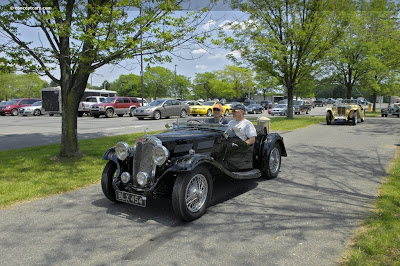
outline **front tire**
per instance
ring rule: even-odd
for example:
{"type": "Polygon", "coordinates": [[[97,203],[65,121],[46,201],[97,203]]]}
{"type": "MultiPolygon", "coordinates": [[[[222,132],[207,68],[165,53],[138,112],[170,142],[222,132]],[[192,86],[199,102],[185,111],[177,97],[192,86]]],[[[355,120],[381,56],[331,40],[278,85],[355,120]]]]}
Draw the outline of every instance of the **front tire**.
{"type": "Polygon", "coordinates": [[[327,112],[326,115],[326,121],[327,125],[331,125],[332,123],[332,118],[330,112],[327,112]]]}
{"type": "Polygon", "coordinates": [[[110,108],[111,109],[107,109],[105,113],[105,116],[108,118],[112,118],[114,115],[114,110],[110,108]]]}
{"type": "Polygon", "coordinates": [[[117,167],[115,163],[111,161],[109,161],[104,168],[102,175],[101,182],[102,189],[105,196],[110,200],[114,202],[117,202],[115,192],[115,190],[112,185],[112,182],[115,177],[117,169],[117,167]]]}
{"type": "Polygon", "coordinates": [[[159,120],[161,118],[161,114],[160,111],[155,111],[154,115],[154,119],[157,120],[159,120]]]}
{"type": "Polygon", "coordinates": [[[11,115],[14,116],[18,116],[18,109],[12,109],[11,111],[11,115]]]}
{"type": "Polygon", "coordinates": [[[365,111],[363,111],[363,115],[361,119],[361,122],[364,122],[365,120],[365,111]]]}
{"type": "Polygon", "coordinates": [[[204,167],[200,166],[195,168],[194,170],[185,174],[179,174],[174,185],[172,195],[172,204],[175,214],[186,221],[192,221],[198,219],[205,213],[211,198],[213,185],[210,172],[204,167]]]}
{"type": "Polygon", "coordinates": [[[280,169],[281,163],[281,152],[279,144],[275,142],[272,146],[271,150],[268,155],[267,159],[264,163],[262,171],[262,174],[263,178],[268,179],[272,179],[277,177],[280,169]]]}
{"type": "Polygon", "coordinates": [[[357,115],[357,114],[355,111],[354,113],[352,121],[353,119],[353,125],[357,125],[358,120],[357,115]]]}

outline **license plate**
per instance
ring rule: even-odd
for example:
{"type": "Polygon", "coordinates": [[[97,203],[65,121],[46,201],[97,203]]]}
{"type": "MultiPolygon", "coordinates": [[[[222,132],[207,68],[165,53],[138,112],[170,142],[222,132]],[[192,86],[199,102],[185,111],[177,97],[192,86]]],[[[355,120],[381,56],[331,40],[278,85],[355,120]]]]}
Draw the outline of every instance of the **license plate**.
{"type": "Polygon", "coordinates": [[[146,197],[140,195],[132,194],[134,193],[129,193],[122,191],[116,190],[116,200],[127,203],[132,204],[137,206],[146,207],[146,201],[147,201],[146,197]]]}

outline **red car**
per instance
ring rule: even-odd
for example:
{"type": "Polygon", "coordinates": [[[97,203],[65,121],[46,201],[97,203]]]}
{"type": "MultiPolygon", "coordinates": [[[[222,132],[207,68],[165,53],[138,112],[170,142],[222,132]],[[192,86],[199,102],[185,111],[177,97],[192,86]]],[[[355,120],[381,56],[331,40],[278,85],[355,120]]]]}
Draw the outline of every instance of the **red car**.
{"type": "Polygon", "coordinates": [[[19,108],[32,105],[34,103],[38,101],[40,101],[40,99],[36,98],[20,98],[18,99],[13,99],[9,101],[4,105],[0,107],[0,114],[1,116],[5,116],[6,114],[10,114],[13,116],[17,116],[19,108]]]}
{"type": "Polygon", "coordinates": [[[108,97],[103,103],[97,104],[92,104],[90,112],[93,117],[98,118],[100,115],[104,115],[109,118],[113,117],[115,113],[121,118],[124,114],[128,114],[132,117],[134,116],[135,108],[140,107],[140,103],[138,99],[134,97],[108,97]]]}

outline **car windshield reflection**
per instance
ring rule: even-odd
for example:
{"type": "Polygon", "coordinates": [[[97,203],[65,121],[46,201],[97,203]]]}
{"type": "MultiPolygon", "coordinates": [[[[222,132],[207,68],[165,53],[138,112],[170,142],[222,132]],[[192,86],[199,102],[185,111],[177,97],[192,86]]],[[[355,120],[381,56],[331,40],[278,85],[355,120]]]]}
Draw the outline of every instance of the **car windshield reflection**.
{"type": "Polygon", "coordinates": [[[157,100],[153,101],[149,104],[147,105],[150,106],[159,106],[164,103],[165,100],[157,100]]]}

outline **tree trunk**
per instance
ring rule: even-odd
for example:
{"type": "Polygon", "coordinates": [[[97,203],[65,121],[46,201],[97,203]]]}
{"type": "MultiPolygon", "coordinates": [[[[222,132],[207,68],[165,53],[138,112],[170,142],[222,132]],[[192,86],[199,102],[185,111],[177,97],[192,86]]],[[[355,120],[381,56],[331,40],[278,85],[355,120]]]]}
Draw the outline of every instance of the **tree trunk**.
{"type": "Polygon", "coordinates": [[[68,84],[73,84],[71,89],[65,88],[62,87],[62,121],[61,144],[61,148],[60,157],[79,157],[82,155],[79,149],[78,140],[77,122],[78,112],[78,107],[85,90],[88,77],[88,75],[85,77],[72,77],[76,80],[68,84]]]}
{"type": "Polygon", "coordinates": [[[287,115],[287,119],[293,119],[293,101],[294,91],[294,87],[293,85],[289,85],[287,88],[288,92],[288,102],[287,115]]]}
{"type": "Polygon", "coordinates": [[[373,95],[373,112],[377,111],[376,110],[376,104],[377,94],[374,90],[372,97],[373,95]]]}

